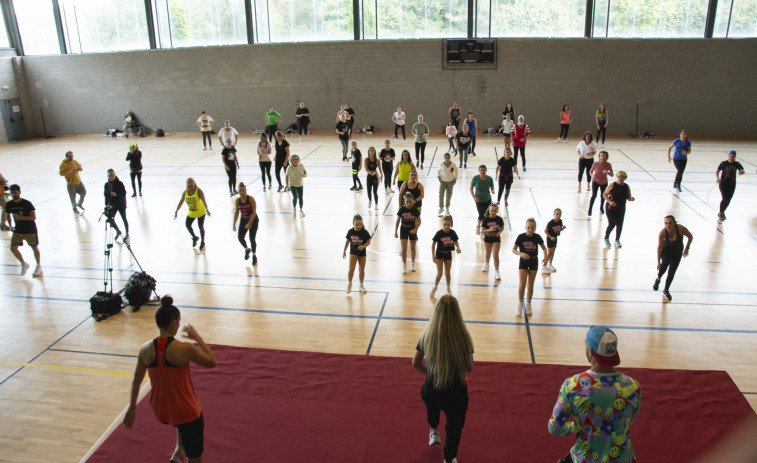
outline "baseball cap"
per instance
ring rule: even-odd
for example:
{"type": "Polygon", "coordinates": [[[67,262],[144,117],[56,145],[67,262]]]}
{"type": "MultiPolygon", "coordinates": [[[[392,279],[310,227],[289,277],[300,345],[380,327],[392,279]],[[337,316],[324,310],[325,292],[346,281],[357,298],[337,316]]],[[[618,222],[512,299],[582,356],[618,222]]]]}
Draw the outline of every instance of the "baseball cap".
{"type": "Polygon", "coordinates": [[[590,328],[586,335],[586,342],[595,355],[595,359],[599,365],[609,367],[618,365],[620,361],[617,349],[618,345],[618,339],[614,332],[608,327],[600,325],[595,325],[590,328]]]}
{"type": "Polygon", "coordinates": [[[737,154],[735,150],[731,150],[728,154],[730,155],[731,154],[735,155],[737,154]]]}

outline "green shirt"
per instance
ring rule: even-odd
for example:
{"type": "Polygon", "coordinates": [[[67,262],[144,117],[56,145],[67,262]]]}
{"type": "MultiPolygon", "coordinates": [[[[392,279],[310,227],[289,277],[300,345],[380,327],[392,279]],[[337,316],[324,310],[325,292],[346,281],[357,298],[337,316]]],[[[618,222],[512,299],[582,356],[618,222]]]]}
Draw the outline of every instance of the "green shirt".
{"type": "Polygon", "coordinates": [[[487,175],[485,180],[481,180],[480,175],[476,175],[471,182],[471,186],[474,187],[474,192],[475,196],[479,199],[479,202],[487,202],[491,201],[490,189],[494,187],[494,183],[492,177],[487,175]]]}
{"type": "Polygon", "coordinates": [[[427,136],[429,133],[429,127],[426,123],[422,123],[418,122],[420,123],[415,123],[412,127],[412,132],[414,135],[414,141],[418,143],[422,143],[427,142],[427,136]]]}
{"type": "Polygon", "coordinates": [[[274,112],[267,112],[265,116],[267,121],[268,126],[269,125],[277,125],[278,119],[282,115],[276,111],[272,111],[274,112]]]}
{"type": "Polygon", "coordinates": [[[292,164],[290,164],[286,171],[286,174],[289,179],[289,185],[292,187],[303,187],[303,175],[305,172],[304,166],[300,163],[296,167],[292,164]]]}

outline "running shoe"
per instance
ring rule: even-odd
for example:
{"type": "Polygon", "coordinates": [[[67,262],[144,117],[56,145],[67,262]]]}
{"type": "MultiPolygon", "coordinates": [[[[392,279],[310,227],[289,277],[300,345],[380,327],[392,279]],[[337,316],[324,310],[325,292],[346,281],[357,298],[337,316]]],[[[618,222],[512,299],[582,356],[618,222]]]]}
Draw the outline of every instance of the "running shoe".
{"type": "Polygon", "coordinates": [[[523,313],[524,303],[523,301],[518,301],[517,303],[516,316],[522,316],[523,313]]]}
{"type": "Polygon", "coordinates": [[[281,192],[283,188],[283,186],[279,186],[277,192],[281,192]]]}
{"type": "Polygon", "coordinates": [[[407,266],[406,262],[403,262],[402,265],[402,274],[407,274],[407,266]]]}
{"type": "Polygon", "coordinates": [[[501,280],[501,278],[500,273],[498,269],[495,269],[495,277],[494,275],[495,280],[501,280]]]}
{"type": "Polygon", "coordinates": [[[252,258],[252,262],[253,266],[257,265],[258,261],[258,260],[255,254],[253,254],[252,258]]]}
{"type": "Polygon", "coordinates": [[[523,166],[523,171],[526,172],[527,170],[525,166],[523,166]]]}
{"type": "Polygon", "coordinates": [[[655,279],[655,281],[653,285],[653,289],[654,291],[658,291],[659,287],[660,281],[659,279],[655,279]]]}
{"type": "Polygon", "coordinates": [[[33,273],[34,278],[35,277],[39,277],[43,276],[43,272],[41,266],[39,265],[37,265],[33,273]]]}
{"type": "Polygon", "coordinates": [[[245,253],[244,260],[248,260],[250,258],[251,250],[250,248],[246,248],[245,251],[245,253]]]}
{"type": "Polygon", "coordinates": [[[200,249],[200,251],[204,251],[205,249],[205,245],[204,241],[200,243],[199,251],[200,249]]]}
{"type": "Polygon", "coordinates": [[[303,219],[306,216],[304,212],[305,211],[300,210],[300,215],[303,219]]]}
{"type": "Polygon", "coordinates": [[[416,261],[411,261],[411,271],[414,272],[416,271],[415,262],[416,261]]]}
{"type": "Polygon", "coordinates": [[[447,286],[447,290],[446,291],[447,295],[452,295],[452,292],[450,286],[447,286]]]}
{"type": "Polygon", "coordinates": [[[435,285],[430,292],[429,297],[433,298],[437,289],[437,285],[435,285]]]}
{"type": "Polygon", "coordinates": [[[350,188],[350,191],[356,191],[357,189],[358,188],[354,186],[350,188]]]}
{"type": "Polygon", "coordinates": [[[85,208],[82,206],[84,205],[80,202],[78,204],[77,202],[77,207],[83,210],[84,212],[85,208]]]}
{"type": "Polygon", "coordinates": [[[488,272],[489,268],[489,265],[485,263],[482,266],[482,272],[488,272]]]}
{"type": "Polygon", "coordinates": [[[558,137],[556,143],[560,143],[561,142],[561,138],[558,137]]]}
{"type": "Polygon", "coordinates": [[[610,249],[611,245],[609,238],[605,238],[604,241],[605,247],[610,249]]]}
{"type": "Polygon", "coordinates": [[[369,201],[368,208],[369,210],[372,206],[372,202],[370,201],[369,201]]]}
{"type": "Polygon", "coordinates": [[[133,198],[137,196],[137,193],[135,193],[137,192],[133,193],[131,197],[133,198]]]}
{"type": "Polygon", "coordinates": [[[551,264],[547,264],[549,265],[547,266],[551,273],[552,272],[556,272],[556,268],[550,263],[551,264]]]}
{"type": "Polygon", "coordinates": [[[130,245],[130,239],[129,235],[125,235],[123,241],[127,246],[130,245]]]}
{"type": "Polygon", "coordinates": [[[547,266],[542,266],[540,271],[542,272],[540,273],[550,273],[550,271],[547,266]]]}
{"type": "Polygon", "coordinates": [[[360,287],[360,292],[363,293],[367,293],[367,290],[363,284],[361,282],[360,287]]]}
{"type": "Polygon", "coordinates": [[[441,444],[441,439],[438,430],[435,430],[430,432],[429,437],[429,446],[440,444],[441,444]]]}
{"type": "Polygon", "coordinates": [[[193,244],[191,245],[194,247],[196,246],[199,240],[199,238],[195,236],[193,236],[192,239],[193,244]]]}
{"type": "Polygon", "coordinates": [[[463,168],[467,169],[467,163],[463,165],[463,168]]]}
{"type": "Polygon", "coordinates": [[[374,206],[374,208],[377,212],[379,208],[379,207],[378,203],[377,202],[374,206]]]}
{"type": "Polygon", "coordinates": [[[352,282],[348,283],[346,291],[347,294],[350,294],[351,292],[352,283],[350,283],[352,282]]]}
{"type": "Polygon", "coordinates": [[[28,263],[24,262],[22,263],[21,264],[21,268],[20,275],[25,275],[30,266],[28,263]]]}
{"type": "Polygon", "coordinates": [[[617,248],[622,248],[622,245],[619,240],[615,240],[615,243],[614,243],[617,248]]]}
{"type": "Polygon", "coordinates": [[[671,301],[672,299],[672,297],[669,291],[668,290],[664,290],[662,294],[663,294],[663,296],[667,301],[671,301]]]}
{"type": "Polygon", "coordinates": [[[677,192],[680,193],[682,192],[682,190],[680,186],[680,184],[677,188],[677,192]]]}
{"type": "Polygon", "coordinates": [[[526,312],[527,315],[532,315],[532,306],[531,301],[527,301],[525,304],[526,312]]]}
{"type": "Polygon", "coordinates": [[[286,186],[284,191],[287,192],[291,191],[290,190],[290,187],[286,186]]]}

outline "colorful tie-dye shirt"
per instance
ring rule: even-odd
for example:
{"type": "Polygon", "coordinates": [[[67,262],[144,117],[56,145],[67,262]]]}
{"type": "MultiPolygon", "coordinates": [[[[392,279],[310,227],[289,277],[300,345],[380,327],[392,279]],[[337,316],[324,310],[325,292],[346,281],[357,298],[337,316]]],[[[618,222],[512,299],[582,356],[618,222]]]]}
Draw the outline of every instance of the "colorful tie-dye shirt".
{"type": "Polygon", "coordinates": [[[624,463],[636,461],[630,438],[630,428],[639,411],[641,395],[639,382],[621,373],[601,374],[588,371],[566,379],[560,389],[559,396],[548,424],[548,429],[551,434],[561,436],[575,435],[576,443],[570,451],[573,462],[582,463],[624,463]]]}

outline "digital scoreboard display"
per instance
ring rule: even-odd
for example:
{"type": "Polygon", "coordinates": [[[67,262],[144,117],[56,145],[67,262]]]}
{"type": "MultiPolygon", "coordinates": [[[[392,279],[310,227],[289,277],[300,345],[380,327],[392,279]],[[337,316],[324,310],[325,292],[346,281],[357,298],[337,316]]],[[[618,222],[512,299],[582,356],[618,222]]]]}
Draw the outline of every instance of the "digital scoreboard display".
{"type": "Polygon", "coordinates": [[[496,39],[446,39],[445,50],[445,62],[449,64],[492,64],[496,63],[496,39]]]}

